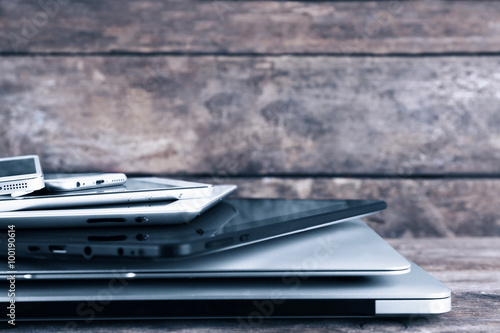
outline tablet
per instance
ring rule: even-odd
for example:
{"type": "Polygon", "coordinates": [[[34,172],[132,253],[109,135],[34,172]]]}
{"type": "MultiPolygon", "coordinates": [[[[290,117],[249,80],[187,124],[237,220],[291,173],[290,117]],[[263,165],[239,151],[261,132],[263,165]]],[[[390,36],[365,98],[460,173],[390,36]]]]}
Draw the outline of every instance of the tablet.
{"type": "Polygon", "coordinates": [[[184,181],[164,178],[152,178],[129,178],[124,185],[88,190],[55,193],[51,193],[45,190],[38,191],[31,194],[20,197],[14,198],[6,196],[0,196],[0,212],[13,211],[27,209],[39,209],[56,208],[76,206],[85,206],[153,201],[166,200],[185,198],[193,198],[206,197],[212,194],[213,186],[208,184],[184,181]]]}
{"type": "Polygon", "coordinates": [[[125,226],[146,227],[152,225],[159,225],[187,223],[217,203],[238,187],[234,185],[217,185],[212,187],[212,192],[209,196],[187,199],[157,201],[145,203],[138,203],[79,207],[67,209],[26,210],[7,212],[0,212],[0,226],[6,230],[11,225],[16,229],[37,228],[60,228],[83,227],[121,227],[125,226]]]}
{"type": "Polygon", "coordinates": [[[189,224],[156,226],[118,227],[33,230],[16,231],[16,256],[35,256],[46,255],[85,258],[110,257],[135,258],[179,258],[219,251],[320,227],[371,214],[386,208],[386,202],[374,200],[293,200],[271,199],[229,199],[222,202],[193,220],[189,224]]]}
{"type": "MultiPolygon", "coordinates": [[[[101,279],[126,278],[132,276],[136,279],[199,278],[213,278],[252,277],[257,278],[290,276],[313,277],[395,275],[409,273],[410,263],[380,237],[375,231],[358,218],[348,221],[272,239],[209,254],[177,259],[157,259],[118,257],[95,257],[90,260],[68,256],[33,255],[29,258],[17,256],[14,273],[10,272],[7,265],[0,272],[0,279],[4,279],[10,275],[15,273],[16,280],[75,279],[101,279]]],[[[16,238],[23,247],[28,242],[27,235],[18,230],[16,238]]],[[[230,209],[225,212],[229,219],[234,212],[230,209]]]]}

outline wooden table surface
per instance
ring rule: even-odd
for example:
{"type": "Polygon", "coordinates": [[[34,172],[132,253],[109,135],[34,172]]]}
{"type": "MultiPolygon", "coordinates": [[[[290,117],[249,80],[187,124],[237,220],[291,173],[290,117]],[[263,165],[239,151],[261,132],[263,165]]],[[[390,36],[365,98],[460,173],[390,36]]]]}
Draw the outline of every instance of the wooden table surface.
{"type": "MultiPolygon", "coordinates": [[[[387,239],[390,243],[405,256],[418,264],[449,287],[452,291],[452,312],[436,316],[422,316],[406,318],[360,319],[291,319],[268,320],[254,330],[261,332],[273,332],[296,331],[301,332],[370,331],[385,332],[390,331],[431,332],[500,332],[500,237],[459,238],[387,239]]],[[[189,332],[205,332],[248,331],[248,327],[243,327],[234,320],[136,320],[132,321],[95,321],[88,324],[83,322],[71,331],[84,332],[172,332],[176,331],[189,332]]],[[[65,331],[66,322],[23,323],[18,321],[16,330],[28,332],[39,331],[65,331]]]]}

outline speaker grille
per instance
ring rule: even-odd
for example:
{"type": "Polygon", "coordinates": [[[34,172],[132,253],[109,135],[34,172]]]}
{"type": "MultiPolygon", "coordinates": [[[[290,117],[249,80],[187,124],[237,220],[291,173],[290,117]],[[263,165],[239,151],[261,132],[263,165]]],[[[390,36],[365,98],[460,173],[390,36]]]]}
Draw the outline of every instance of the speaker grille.
{"type": "MultiPolygon", "coordinates": [[[[3,185],[3,190],[6,191],[19,190],[26,189],[28,188],[28,184],[25,182],[19,182],[15,183],[10,183],[3,185]]],[[[0,190],[2,190],[2,187],[0,187],[0,190]]]]}

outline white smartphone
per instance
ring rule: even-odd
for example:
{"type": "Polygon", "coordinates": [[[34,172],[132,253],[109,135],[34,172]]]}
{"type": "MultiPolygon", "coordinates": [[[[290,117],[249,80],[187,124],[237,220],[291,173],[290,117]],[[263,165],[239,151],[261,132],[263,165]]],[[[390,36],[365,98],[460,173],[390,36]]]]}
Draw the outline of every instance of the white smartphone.
{"type": "Polygon", "coordinates": [[[122,173],[98,173],[96,174],[88,174],[74,175],[70,177],[53,177],[47,176],[45,183],[45,188],[49,191],[53,192],[64,191],[70,191],[90,189],[109,186],[120,185],[125,183],[127,179],[126,175],[122,173]]]}
{"type": "Polygon", "coordinates": [[[0,195],[5,195],[9,194],[13,197],[18,197],[43,188],[44,186],[44,177],[38,155],[28,155],[26,156],[11,157],[5,158],[0,158],[0,195]]]}

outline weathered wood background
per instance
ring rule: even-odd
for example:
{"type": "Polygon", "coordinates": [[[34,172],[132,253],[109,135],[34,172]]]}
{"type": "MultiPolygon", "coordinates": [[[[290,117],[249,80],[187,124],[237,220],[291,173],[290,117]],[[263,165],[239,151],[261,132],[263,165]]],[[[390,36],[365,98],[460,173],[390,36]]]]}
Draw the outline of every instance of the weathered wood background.
{"type": "Polygon", "coordinates": [[[154,174],[239,184],[237,196],[304,198],[376,198],[387,200],[390,209],[369,219],[374,228],[385,237],[500,236],[500,3],[495,1],[371,1],[331,2],[281,1],[0,1],[0,156],[40,154],[45,172],[121,171],[130,174],[154,174]]]}

